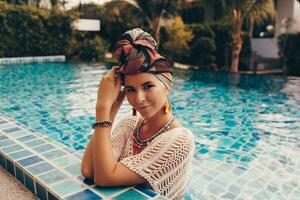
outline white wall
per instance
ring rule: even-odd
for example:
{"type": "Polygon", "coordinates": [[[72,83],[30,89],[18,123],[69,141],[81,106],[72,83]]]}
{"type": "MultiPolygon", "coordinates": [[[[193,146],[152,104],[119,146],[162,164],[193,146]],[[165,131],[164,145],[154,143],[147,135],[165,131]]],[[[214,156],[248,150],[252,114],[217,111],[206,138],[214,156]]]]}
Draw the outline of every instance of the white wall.
{"type": "Polygon", "coordinates": [[[294,9],[294,22],[292,30],[293,28],[293,31],[300,32],[300,4],[299,2],[295,0],[294,9]]]}
{"type": "Polygon", "coordinates": [[[293,19],[293,23],[290,30],[287,31],[290,32],[295,32],[300,31],[300,3],[296,0],[277,0],[277,8],[276,21],[276,25],[275,36],[277,37],[285,31],[284,28],[284,26],[281,21],[287,17],[292,17],[293,19]]]}
{"type": "Polygon", "coordinates": [[[252,51],[261,56],[265,58],[279,58],[278,52],[278,48],[277,41],[275,38],[253,38],[252,41],[252,51]]]}

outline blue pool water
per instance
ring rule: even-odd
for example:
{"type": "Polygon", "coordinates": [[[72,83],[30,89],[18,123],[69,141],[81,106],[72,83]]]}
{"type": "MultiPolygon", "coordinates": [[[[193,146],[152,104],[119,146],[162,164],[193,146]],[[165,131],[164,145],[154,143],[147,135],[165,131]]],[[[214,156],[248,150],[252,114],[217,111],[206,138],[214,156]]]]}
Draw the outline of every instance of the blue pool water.
{"type": "MultiPolygon", "coordinates": [[[[172,108],[176,118],[193,131],[196,141],[196,148],[194,166],[194,170],[199,176],[192,181],[189,190],[190,196],[185,198],[234,198],[242,198],[253,197],[257,199],[268,197],[278,199],[286,197],[293,199],[299,197],[300,183],[300,78],[268,76],[247,76],[205,72],[174,70],[174,86],[171,96],[172,108]],[[227,189],[222,187],[227,184],[227,189]],[[252,191],[253,187],[256,192],[252,191]]],[[[0,66],[0,112],[15,119],[20,123],[49,136],[79,151],[83,151],[92,133],[91,126],[94,120],[94,107],[96,98],[97,86],[101,77],[109,68],[101,64],[78,64],[33,64],[0,66]]],[[[120,110],[120,114],[129,112],[131,108],[126,101],[120,110]]]]}

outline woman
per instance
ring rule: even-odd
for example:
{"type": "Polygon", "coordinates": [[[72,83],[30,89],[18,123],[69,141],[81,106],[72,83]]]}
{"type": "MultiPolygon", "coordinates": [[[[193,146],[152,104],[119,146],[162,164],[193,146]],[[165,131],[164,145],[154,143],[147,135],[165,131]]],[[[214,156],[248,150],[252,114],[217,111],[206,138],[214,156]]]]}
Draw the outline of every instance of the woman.
{"type": "Polygon", "coordinates": [[[188,180],[188,172],[194,148],[194,138],[192,133],[175,119],[171,112],[171,106],[168,99],[168,95],[172,85],[172,72],[165,59],[156,52],[156,43],[152,36],[140,29],[134,29],[124,33],[122,39],[117,43],[115,55],[120,60],[120,67],[111,69],[102,79],[99,85],[96,108],[96,121],[93,126],[95,131],[84,153],[81,170],[84,177],[92,178],[97,185],[104,186],[111,186],[145,184],[150,188],[170,199],[182,199],[188,180]],[[123,118],[117,123],[112,123],[125,97],[133,108],[133,113],[123,118]],[[124,90],[120,91],[122,85],[124,86],[124,90]]]}

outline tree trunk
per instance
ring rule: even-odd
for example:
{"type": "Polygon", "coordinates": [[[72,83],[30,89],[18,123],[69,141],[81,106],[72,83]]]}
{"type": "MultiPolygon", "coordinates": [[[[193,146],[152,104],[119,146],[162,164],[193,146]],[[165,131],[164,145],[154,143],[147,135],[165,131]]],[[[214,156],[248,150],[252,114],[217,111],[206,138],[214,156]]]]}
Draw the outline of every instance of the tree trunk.
{"type": "Polygon", "coordinates": [[[239,57],[242,47],[242,40],[241,36],[242,32],[241,27],[242,29],[241,23],[242,22],[238,21],[234,24],[234,31],[232,36],[233,38],[232,53],[231,70],[232,73],[237,73],[238,71],[239,61],[239,57]]]}
{"type": "Polygon", "coordinates": [[[256,72],[256,69],[254,69],[255,65],[254,67],[254,56],[252,50],[252,45],[253,35],[254,25],[254,21],[253,17],[250,16],[249,21],[249,28],[248,32],[249,38],[250,41],[249,41],[251,49],[250,60],[250,68],[253,72],[255,70],[256,72]]]}
{"type": "Polygon", "coordinates": [[[159,47],[160,41],[160,17],[157,17],[153,19],[151,23],[153,32],[153,36],[157,43],[157,47],[159,47]]]}

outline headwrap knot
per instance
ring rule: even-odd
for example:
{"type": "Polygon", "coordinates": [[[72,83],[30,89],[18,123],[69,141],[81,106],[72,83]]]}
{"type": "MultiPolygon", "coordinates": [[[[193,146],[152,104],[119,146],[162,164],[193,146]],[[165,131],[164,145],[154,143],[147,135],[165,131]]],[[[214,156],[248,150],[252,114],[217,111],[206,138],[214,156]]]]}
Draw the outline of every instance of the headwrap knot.
{"type": "Polygon", "coordinates": [[[122,35],[122,39],[118,41],[116,45],[115,56],[120,62],[119,72],[124,75],[129,74],[135,74],[141,72],[148,72],[156,75],[164,73],[164,76],[156,77],[166,85],[167,83],[168,87],[166,88],[170,89],[172,82],[172,71],[167,62],[166,59],[157,52],[157,44],[153,37],[148,33],[139,28],[135,28],[126,32],[122,35]],[[168,77],[165,81],[164,77],[168,77]]]}

